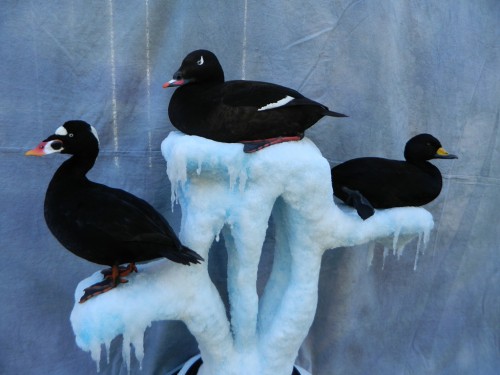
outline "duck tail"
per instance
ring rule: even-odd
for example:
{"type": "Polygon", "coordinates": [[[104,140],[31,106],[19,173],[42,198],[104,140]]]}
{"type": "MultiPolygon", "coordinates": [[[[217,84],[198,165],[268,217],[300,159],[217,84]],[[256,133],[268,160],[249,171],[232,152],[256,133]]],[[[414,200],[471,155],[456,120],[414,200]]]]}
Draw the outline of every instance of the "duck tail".
{"type": "Polygon", "coordinates": [[[194,251],[189,248],[185,246],[181,245],[178,251],[172,251],[168,253],[167,258],[175,262],[180,263],[186,265],[194,264],[198,264],[205,260],[204,258],[194,251]]]}
{"type": "Polygon", "coordinates": [[[349,117],[349,116],[344,114],[328,110],[326,110],[324,114],[325,116],[338,117],[349,117]]]}

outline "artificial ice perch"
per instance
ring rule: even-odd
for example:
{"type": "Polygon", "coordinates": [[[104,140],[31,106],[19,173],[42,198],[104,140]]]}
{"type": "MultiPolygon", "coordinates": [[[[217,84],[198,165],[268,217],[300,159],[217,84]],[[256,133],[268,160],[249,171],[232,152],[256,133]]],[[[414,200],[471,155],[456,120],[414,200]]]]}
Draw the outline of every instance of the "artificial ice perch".
{"type": "Polygon", "coordinates": [[[241,375],[244,368],[245,374],[290,375],[300,347],[314,319],[318,295],[318,280],[322,256],[325,250],[377,241],[386,242],[401,252],[403,243],[417,236],[424,244],[433,226],[432,216],[423,208],[398,208],[379,210],[369,219],[364,221],[351,209],[344,211],[334,204],[329,163],[309,139],[278,144],[253,154],[242,153],[242,144],[225,144],[172,131],[162,144],[162,152],[167,162],[167,171],[171,184],[172,204],[179,203],[182,209],[181,241],[207,259],[213,241],[222,234],[228,253],[228,289],[231,312],[227,314],[224,304],[208,273],[208,261],[191,268],[162,260],[139,267],[140,272],[132,277],[128,284],[83,304],[77,303],[80,292],[99,278],[97,273],[81,282],[76,291],[71,320],[77,343],[83,349],[89,351],[99,365],[103,343],[107,348],[116,336],[123,335],[123,358],[130,367],[131,343],[140,362],[145,354],[143,346],[144,331],[154,320],[181,319],[197,340],[203,362],[199,375],[241,375]],[[270,277],[262,296],[258,297],[256,289],[257,271],[270,216],[275,224],[274,260],[270,277]]]}

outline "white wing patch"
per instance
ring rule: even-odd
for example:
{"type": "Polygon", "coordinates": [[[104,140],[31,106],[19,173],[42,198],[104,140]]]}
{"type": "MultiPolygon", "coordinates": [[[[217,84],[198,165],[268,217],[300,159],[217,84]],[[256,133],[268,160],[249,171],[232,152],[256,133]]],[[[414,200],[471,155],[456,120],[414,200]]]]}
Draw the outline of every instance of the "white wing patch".
{"type": "Polygon", "coordinates": [[[294,99],[294,98],[290,96],[286,96],[285,98],[281,99],[276,102],[268,104],[258,109],[258,111],[263,111],[271,109],[280,107],[285,105],[294,99]]]}

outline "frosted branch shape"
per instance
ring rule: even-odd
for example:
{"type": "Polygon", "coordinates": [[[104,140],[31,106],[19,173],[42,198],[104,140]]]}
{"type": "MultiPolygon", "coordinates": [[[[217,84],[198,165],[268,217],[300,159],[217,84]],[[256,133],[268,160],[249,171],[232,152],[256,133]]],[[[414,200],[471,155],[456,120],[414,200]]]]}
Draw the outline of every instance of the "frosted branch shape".
{"type": "MultiPolygon", "coordinates": [[[[416,236],[425,243],[433,226],[433,219],[429,212],[421,208],[398,208],[378,211],[364,222],[353,212],[345,212],[337,207],[333,200],[329,164],[309,139],[276,145],[252,154],[243,153],[241,144],[224,144],[172,131],[162,144],[162,152],[167,162],[167,171],[172,187],[172,205],[177,201],[182,207],[181,241],[207,259],[212,242],[222,233],[228,253],[228,289],[230,305],[230,322],[222,301],[208,274],[208,263],[187,267],[163,260],[140,266],[138,274],[131,276],[129,283],[81,304],[75,303],[71,318],[78,346],[91,352],[93,360],[99,361],[102,343],[109,348],[110,341],[121,333],[124,337],[123,352],[126,363],[130,365],[130,343],[134,345],[136,355],[141,362],[144,354],[143,341],[144,330],[155,320],[182,319],[197,340],[203,361],[199,374],[208,375],[259,374],[290,375],[298,351],[313,321],[317,304],[319,271],[323,253],[328,249],[361,244],[376,240],[392,244],[399,253],[401,244],[416,236]],[[275,223],[275,254],[271,274],[260,300],[256,292],[257,271],[270,215],[275,223]]],[[[101,275],[96,274],[80,283],[75,294],[75,302],[80,298],[83,288],[97,281],[101,275]]]]}

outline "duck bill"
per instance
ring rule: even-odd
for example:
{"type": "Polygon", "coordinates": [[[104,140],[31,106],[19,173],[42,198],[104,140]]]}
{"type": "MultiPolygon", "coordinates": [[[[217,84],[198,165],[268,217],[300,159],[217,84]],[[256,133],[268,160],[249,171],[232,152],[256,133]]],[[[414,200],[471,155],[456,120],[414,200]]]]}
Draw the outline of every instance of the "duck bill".
{"type": "Polygon", "coordinates": [[[442,147],[438,149],[434,157],[434,158],[441,159],[456,159],[458,158],[456,155],[450,154],[443,148],[442,147]]]}
{"type": "Polygon", "coordinates": [[[54,139],[55,135],[53,135],[38,144],[38,146],[33,149],[26,152],[25,155],[28,156],[43,156],[54,153],[58,153],[63,151],[63,142],[56,138],[54,139]]]}
{"type": "Polygon", "coordinates": [[[42,142],[39,145],[33,149],[26,152],[25,155],[26,156],[44,156],[46,155],[45,151],[45,147],[48,142],[44,142],[46,141],[42,142]]]}
{"type": "Polygon", "coordinates": [[[179,80],[173,79],[169,81],[165,83],[164,83],[162,87],[165,88],[182,86],[189,82],[187,81],[189,80],[181,79],[179,80]]]}

